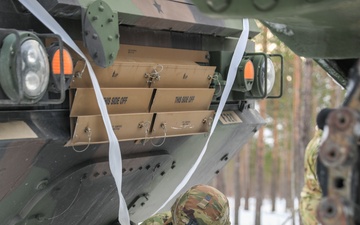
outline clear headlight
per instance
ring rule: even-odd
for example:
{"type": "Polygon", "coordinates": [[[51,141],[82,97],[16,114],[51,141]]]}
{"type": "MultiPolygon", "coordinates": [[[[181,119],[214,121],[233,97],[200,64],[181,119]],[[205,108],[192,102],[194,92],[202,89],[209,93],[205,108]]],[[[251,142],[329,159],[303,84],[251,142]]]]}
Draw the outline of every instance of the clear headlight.
{"type": "MultiPolygon", "coordinates": [[[[269,58],[267,58],[267,72],[266,70],[267,78],[267,85],[266,92],[268,95],[271,91],[274,85],[275,81],[275,70],[274,65],[271,59],[269,58]]],[[[262,88],[264,92],[265,90],[265,86],[264,88],[265,82],[265,72],[264,74],[265,67],[265,62],[263,62],[262,69],[262,71],[264,71],[262,74],[263,79],[262,80],[262,88]]]]}
{"type": "Polygon", "coordinates": [[[34,103],[40,100],[45,93],[47,89],[49,81],[49,75],[50,71],[49,66],[49,62],[45,48],[40,39],[32,33],[28,32],[18,32],[18,36],[12,33],[4,38],[0,54],[0,73],[1,71],[0,82],[1,86],[8,98],[16,102],[29,103],[34,103]],[[20,45],[20,49],[16,47],[20,45]]]}
{"type": "Polygon", "coordinates": [[[49,64],[45,50],[45,48],[38,42],[34,40],[28,40],[21,45],[21,49],[22,67],[20,72],[22,77],[24,77],[23,82],[23,86],[25,95],[29,98],[36,98],[40,96],[46,89],[48,85],[49,79],[49,64]]]}
{"type": "Polygon", "coordinates": [[[259,98],[266,98],[274,87],[275,79],[275,69],[274,65],[272,61],[266,54],[262,53],[252,53],[254,54],[249,54],[254,64],[255,72],[255,76],[254,83],[251,90],[249,94],[250,97],[259,98]]]}

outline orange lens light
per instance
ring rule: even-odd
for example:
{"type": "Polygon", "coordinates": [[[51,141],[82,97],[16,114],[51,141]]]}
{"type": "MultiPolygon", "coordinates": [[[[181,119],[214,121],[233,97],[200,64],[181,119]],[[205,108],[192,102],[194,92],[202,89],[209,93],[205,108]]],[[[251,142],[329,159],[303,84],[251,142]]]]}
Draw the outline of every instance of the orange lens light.
{"type": "Polygon", "coordinates": [[[246,62],[244,70],[244,78],[247,80],[254,80],[254,73],[255,75],[253,63],[250,60],[246,62]]]}
{"type": "MultiPolygon", "coordinates": [[[[70,53],[65,49],[63,49],[63,59],[64,71],[64,75],[72,75],[73,73],[73,62],[70,53]]],[[[55,74],[61,74],[60,54],[60,49],[56,50],[52,58],[51,64],[52,66],[52,73],[55,74]]]]}

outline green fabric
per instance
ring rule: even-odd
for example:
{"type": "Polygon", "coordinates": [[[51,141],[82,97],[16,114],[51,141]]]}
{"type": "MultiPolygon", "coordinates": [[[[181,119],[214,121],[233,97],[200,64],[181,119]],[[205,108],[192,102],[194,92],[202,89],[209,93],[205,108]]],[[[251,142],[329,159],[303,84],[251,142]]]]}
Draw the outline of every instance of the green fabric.
{"type": "Polygon", "coordinates": [[[162,225],[166,224],[169,225],[173,224],[168,220],[171,220],[171,213],[169,210],[168,212],[160,213],[156,214],[142,222],[141,225],[162,225]]]}
{"type": "Polygon", "coordinates": [[[321,199],[322,193],[318,180],[316,173],[316,162],[318,155],[318,150],[321,138],[322,132],[321,130],[317,130],[313,138],[309,143],[305,151],[305,159],[304,166],[305,170],[304,175],[304,186],[301,193],[300,204],[299,208],[302,219],[304,225],[317,225],[318,223],[316,216],[316,211],[318,204],[321,199]]]}
{"type": "Polygon", "coordinates": [[[230,225],[229,218],[229,204],[226,196],[216,189],[210,186],[204,185],[195,185],[177,199],[171,208],[171,212],[158,213],[144,221],[141,225],[186,225],[195,222],[199,225],[230,225]]]}
{"type": "Polygon", "coordinates": [[[211,186],[203,185],[196,185],[190,189],[176,200],[172,207],[173,219],[174,224],[179,225],[185,225],[192,221],[196,221],[198,225],[205,225],[209,224],[214,225],[230,225],[229,218],[229,204],[227,199],[224,194],[219,191],[211,186]]]}

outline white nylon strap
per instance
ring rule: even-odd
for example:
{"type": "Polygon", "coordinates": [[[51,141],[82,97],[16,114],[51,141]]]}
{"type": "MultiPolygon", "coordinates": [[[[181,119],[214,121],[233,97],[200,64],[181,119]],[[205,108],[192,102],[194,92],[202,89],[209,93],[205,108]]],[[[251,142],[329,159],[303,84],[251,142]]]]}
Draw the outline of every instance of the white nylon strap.
{"type": "Polygon", "coordinates": [[[200,163],[203,157],[206,152],[209,141],[217,124],[224,107],[227,100],[235,79],[237,73],[237,69],[243,57],[245,51],[248,38],[249,34],[249,24],[248,19],[243,19],[243,30],[238,40],[230,65],[227,78],[225,87],[217,110],[215,116],[207,141],[198,158],[195,163],[190,169],[183,179],[175,189],[174,191],[164,204],[157,210],[154,214],[158,212],[172,199],[181,191],[190,179],[200,163]]]}
{"type": "Polygon", "coordinates": [[[107,134],[109,138],[109,163],[111,172],[115,180],[118,192],[119,198],[119,222],[123,225],[130,225],[130,220],[128,211],[126,203],[124,198],[121,192],[122,182],[122,160],[120,152],[120,147],[117,138],[114,133],[111,124],[110,120],[101,90],[95,74],[90,63],[82,52],[67,33],[65,31],[44,8],[35,0],[19,0],[26,8],[54,33],[60,35],[64,42],[80,55],[81,57],[85,59],[89,72],[92,83],[95,91],[96,97],[106,129],[107,134]]]}

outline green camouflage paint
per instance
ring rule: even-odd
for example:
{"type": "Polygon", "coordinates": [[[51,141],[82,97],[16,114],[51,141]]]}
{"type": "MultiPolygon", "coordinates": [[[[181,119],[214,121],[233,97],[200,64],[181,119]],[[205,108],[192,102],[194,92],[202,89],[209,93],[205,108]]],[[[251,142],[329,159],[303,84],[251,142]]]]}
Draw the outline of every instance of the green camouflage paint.
{"type": "Polygon", "coordinates": [[[259,19],[266,26],[282,41],[298,55],[311,58],[326,58],[330,59],[347,58],[358,58],[360,49],[359,45],[360,35],[358,31],[360,26],[356,21],[359,21],[359,14],[360,6],[356,0],[346,0],[342,1],[330,0],[313,0],[301,1],[297,0],[277,1],[250,0],[226,1],[229,5],[219,10],[213,9],[209,3],[216,5],[221,4],[216,0],[211,0],[207,1],[201,0],[193,0],[194,4],[203,12],[211,16],[223,19],[228,18],[241,18],[246,17],[259,19]]]}

